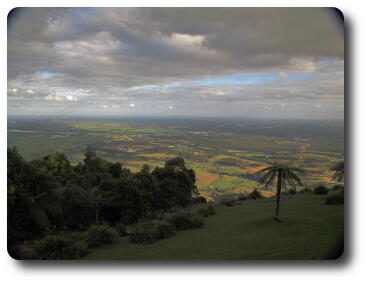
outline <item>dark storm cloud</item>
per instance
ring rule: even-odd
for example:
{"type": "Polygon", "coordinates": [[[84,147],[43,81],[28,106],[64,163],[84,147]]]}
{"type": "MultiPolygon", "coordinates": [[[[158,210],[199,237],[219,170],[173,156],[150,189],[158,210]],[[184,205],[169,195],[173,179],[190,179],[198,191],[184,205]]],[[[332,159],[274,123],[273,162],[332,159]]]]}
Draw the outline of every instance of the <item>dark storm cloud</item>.
{"type": "Polygon", "coordinates": [[[60,107],[85,109],[95,107],[103,111],[119,111],[124,108],[136,111],[147,111],[139,108],[142,104],[172,109],[175,102],[188,112],[193,101],[225,103],[261,100],[265,103],[310,100],[317,104],[324,102],[342,104],[343,93],[344,43],[342,31],[336,22],[331,10],[315,8],[76,8],[70,9],[46,8],[21,9],[8,30],[8,85],[9,109],[15,113],[21,104],[30,103],[39,109],[60,107]],[[242,86],[196,85],[191,82],[200,78],[234,74],[239,72],[246,73],[271,72],[284,79],[253,85],[249,83],[242,86]],[[287,80],[288,75],[295,73],[314,74],[309,78],[301,80],[287,80]],[[176,87],[164,87],[177,81],[181,85],[176,87]],[[152,84],[153,88],[143,87],[152,84]]]}

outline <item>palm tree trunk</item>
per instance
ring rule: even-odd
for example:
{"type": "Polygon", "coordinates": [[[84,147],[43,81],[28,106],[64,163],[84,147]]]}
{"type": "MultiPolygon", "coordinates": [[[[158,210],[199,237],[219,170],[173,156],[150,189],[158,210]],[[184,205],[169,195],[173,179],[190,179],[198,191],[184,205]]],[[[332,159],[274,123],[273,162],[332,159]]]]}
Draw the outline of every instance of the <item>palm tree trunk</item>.
{"type": "Polygon", "coordinates": [[[277,192],[276,209],[275,216],[276,218],[279,214],[279,210],[280,198],[281,188],[282,180],[280,172],[278,172],[277,185],[277,192]]]}

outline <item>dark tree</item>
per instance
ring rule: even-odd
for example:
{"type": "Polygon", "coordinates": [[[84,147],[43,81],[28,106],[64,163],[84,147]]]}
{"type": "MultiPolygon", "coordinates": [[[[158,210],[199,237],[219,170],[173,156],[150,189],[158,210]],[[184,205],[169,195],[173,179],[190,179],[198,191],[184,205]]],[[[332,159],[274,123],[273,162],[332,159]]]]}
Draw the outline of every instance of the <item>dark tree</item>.
{"type": "Polygon", "coordinates": [[[301,169],[297,168],[291,167],[285,164],[279,164],[275,163],[268,167],[259,170],[256,174],[263,173],[258,182],[266,185],[266,186],[270,185],[277,179],[276,205],[276,209],[274,219],[278,221],[279,211],[280,195],[282,188],[286,188],[287,183],[295,187],[297,183],[300,185],[302,185],[300,178],[295,174],[303,172],[301,169]]]}
{"type": "Polygon", "coordinates": [[[15,245],[21,241],[44,235],[46,229],[52,229],[52,223],[57,224],[56,220],[62,213],[60,205],[60,196],[57,189],[58,185],[53,179],[51,174],[44,168],[39,168],[26,162],[18,153],[15,148],[8,148],[7,171],[7,176],[8,184],[7,189],[8,229],[8,245],[15,245]]]}

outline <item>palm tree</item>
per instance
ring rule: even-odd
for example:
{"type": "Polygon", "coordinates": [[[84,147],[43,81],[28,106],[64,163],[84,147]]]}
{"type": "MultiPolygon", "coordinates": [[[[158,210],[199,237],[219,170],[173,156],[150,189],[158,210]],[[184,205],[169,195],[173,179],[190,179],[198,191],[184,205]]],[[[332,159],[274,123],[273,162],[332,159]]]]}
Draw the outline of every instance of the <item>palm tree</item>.
{"type": "Polygon", "coordinates": [[[344,178],[344,161],[341,161],[332,167],[332,171],[333,170],[335,171],[333,175],[332,174],[332,179],[336,179],[339,182],[343,180],[344,178]]]}
{"type": "Polygon", "coordinates": [[[304,171],[298,168],[290,167],[289,164],[281,164],[275,163],[271,165],[256,172],[256,174],[263,173],[258,182],[266,185],[265,186],[271,185],[277,177],[277,191],[276,198],[277,196],[276,206],[276,210],[275,214],[274,219],[280,221],[278,218],[279,213],[279,209],[280,195],[282,187],[286,188],[287,183],[295,187],[297,182],[300,185],[302,185],[300,178],[295,173],[301,173],[304,171]]]}

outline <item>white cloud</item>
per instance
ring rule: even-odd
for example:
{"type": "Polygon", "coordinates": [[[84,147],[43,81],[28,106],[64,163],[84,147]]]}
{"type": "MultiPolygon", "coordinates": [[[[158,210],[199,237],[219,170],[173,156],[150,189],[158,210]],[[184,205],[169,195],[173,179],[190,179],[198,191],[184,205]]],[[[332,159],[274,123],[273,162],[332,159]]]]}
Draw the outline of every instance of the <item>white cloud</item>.
{"type": "Polygon", "coordinates": [[[69,95],[67,95],[66,98],[67,101],[77,101],[77,98],[73,96],[69,95]]]}
{"type": "Polygon", "coordinates": [[[133,103],[132,103],[128,105],[130,106],[129,107],[133,108],[137,106],[133,103]]]}
{"type": "Polygon", "coordinates": [[[44,97],[45,102],[46,101],[55,102],[73,102],[77,101],[77,98],[70,95],[65,96],[55,95],[48,95],[44,97]]]}
{"type": "Polygon", "coordinates": [[[284,77],[282,78],[287,77],[288,77],[288,74],[284,72],[280,71],[282,72],[278,72],[277,75],[280,77],[284,77]]]}
{"type": "Polygon", "coordinates": [[[315,62],[312,58],[291,58],[290,60],[291,68],[297,71],[309,73],[314,72],[317,70],[315,62]]]}
{"type": "Polygon", "coordinates": [[[170,105],[171,106],[168,106],[169,111],[170,110],[173,110],[174,108],[174,107],[170,105]]]}
{"type": "Polygon", "coordinates": [[[8,91],[9,94],[13,94],[13,95],[18,93],[18,89],[16,88],[9,88],[8,91]]]}

